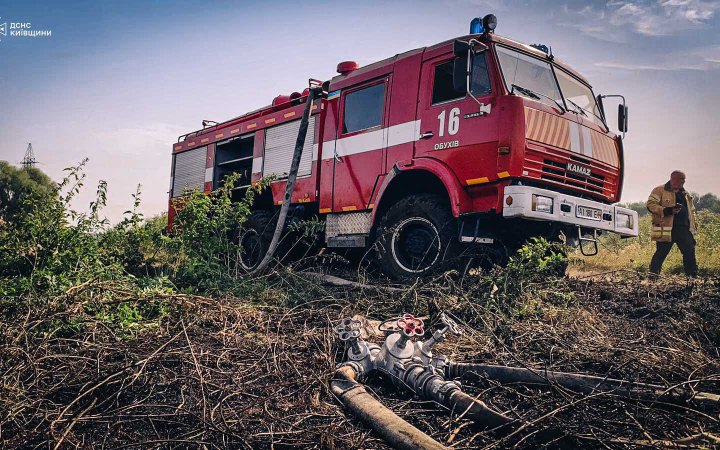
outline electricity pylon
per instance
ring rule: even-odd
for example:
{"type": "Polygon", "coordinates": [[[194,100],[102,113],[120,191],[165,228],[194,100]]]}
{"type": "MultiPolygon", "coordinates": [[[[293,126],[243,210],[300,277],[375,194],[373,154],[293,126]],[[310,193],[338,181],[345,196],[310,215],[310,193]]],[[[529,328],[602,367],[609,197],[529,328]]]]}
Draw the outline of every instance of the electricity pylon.
{"type": "Polygon", "coordinates": [[[22,168],[26,169],[33,168],[37,162],[35,158],[34,152],[31,143],[28,143],[28,145],[24,158],[21,163],[22,168]]]}

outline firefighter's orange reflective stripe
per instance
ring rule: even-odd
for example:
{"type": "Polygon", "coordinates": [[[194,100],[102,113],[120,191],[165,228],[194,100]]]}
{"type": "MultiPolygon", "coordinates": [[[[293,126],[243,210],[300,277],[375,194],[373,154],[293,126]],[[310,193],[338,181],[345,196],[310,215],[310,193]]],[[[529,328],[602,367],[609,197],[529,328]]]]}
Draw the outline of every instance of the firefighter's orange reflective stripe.
{"type": "Polygon", "coordinates": [[[664,237],[667,238],[671,238],[672,227],[654,226],[652,226],[651,235],[651,237],[658,238],[664,237]]]}

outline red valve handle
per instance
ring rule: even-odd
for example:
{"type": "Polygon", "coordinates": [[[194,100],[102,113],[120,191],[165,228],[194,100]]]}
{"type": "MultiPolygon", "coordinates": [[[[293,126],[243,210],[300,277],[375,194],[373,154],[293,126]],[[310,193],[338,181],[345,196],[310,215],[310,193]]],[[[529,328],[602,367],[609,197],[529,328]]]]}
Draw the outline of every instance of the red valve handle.
{"type": "Polygon", "coordinates": [[[406,313],[397,321],[397,325],[401,330],[407,337],[420,336],[424,335],[424,324],[423,320],[415,317],[412,314],[406,313]]]}

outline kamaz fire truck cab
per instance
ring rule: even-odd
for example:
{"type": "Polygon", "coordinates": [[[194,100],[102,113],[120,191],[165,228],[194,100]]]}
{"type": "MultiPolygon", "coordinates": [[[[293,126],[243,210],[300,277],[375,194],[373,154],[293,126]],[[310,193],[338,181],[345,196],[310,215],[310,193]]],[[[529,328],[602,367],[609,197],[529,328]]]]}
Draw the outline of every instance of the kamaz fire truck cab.
{"type": "MultiPolygon", "coordinates": [[[[498,246],[511,251],[533,235],[556,239],[563,234],[569,243],[594,243],[599,233],[610,232],[637,237],[637,212],[612,205],[620,199],[623,174],[623,141],[608,129],[601,96],[595,96],[587,80],[554,57],[546,46],[529,46],[495,35],[494,15],[473,21],[470,35],[411,51],[362,67],[351,61],[338,64],[339,75],[323,84],[324,95],[313,105],[291,202],[291,217],[319,216],[325,223],[324,242],[329,247],[355,247],[373,249],[385,273],[395,277],[412,277],[431,271],[458,254],[462,245],[498,246]]],[[[278,97],[268,107],[181,137],[174,146],[170,221],[174,215],[173,200],[187,188],[214,190],[226,174],[240,172],[242,189],[266,176],[276,176],[268,196],[255,204],[257,209],[238,235],[244,268],[251,269],[263,255],[276,213],[281,205],[307,92],[278,97]]],[[[620,132],[627,130],[627,108],[622,100],[618,116],[620,132]]]]}

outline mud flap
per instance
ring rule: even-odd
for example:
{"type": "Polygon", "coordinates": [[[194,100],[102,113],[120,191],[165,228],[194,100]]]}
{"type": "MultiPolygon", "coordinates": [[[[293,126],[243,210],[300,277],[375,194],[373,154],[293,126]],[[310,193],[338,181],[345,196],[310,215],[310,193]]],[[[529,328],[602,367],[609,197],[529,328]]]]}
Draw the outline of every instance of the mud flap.
{"type": "Polygon", "coordinates": [[[489,233],[481,227],[481,220],[478,216],[474,218],[460,219],[458,222],[459,229],[458,236],[458,241],[462,243],[471,243],[492,244],[495,242],[495,238],[489,233]]]}

